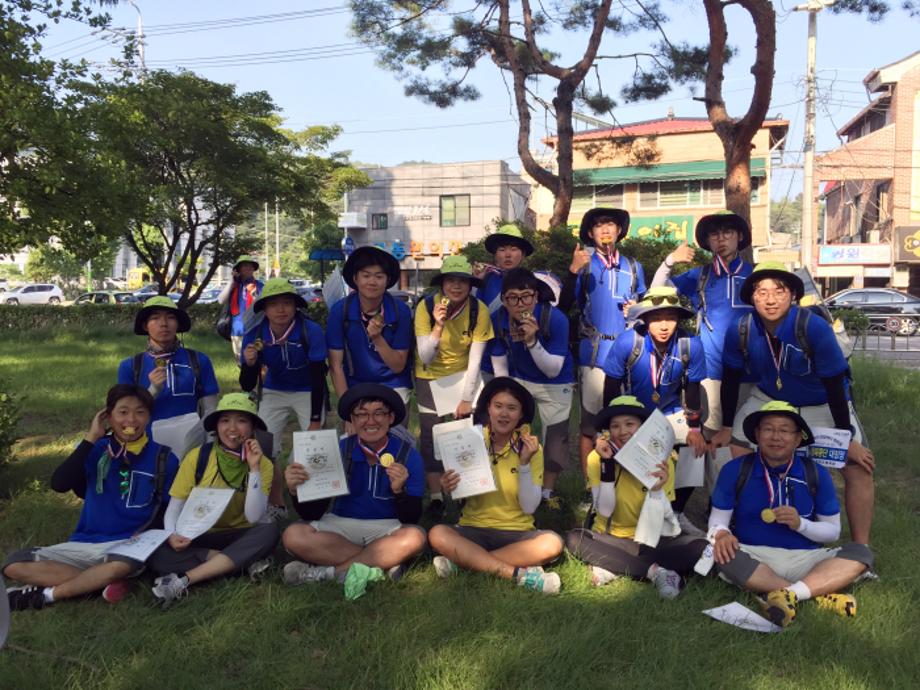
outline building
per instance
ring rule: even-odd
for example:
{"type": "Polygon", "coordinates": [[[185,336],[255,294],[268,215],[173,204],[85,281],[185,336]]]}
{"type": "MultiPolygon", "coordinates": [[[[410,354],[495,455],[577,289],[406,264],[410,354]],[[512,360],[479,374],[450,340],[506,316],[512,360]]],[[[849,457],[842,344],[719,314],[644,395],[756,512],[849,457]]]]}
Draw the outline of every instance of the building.
{"type": "Polygon", "coordinates": [[[419,163],[363,170],[374,180],[371,185],[348,193],[344,211],[339,217],[339,225],[354,246],[375,245],[393,253],[401,262],[403,269],[402,287],[408,287],[410,271],[439,269],[443,255],[457,253],[465,244],[482,239],[495,220],[526,220],[530,186],[502,160],[442,164],[419,163]]]}
{"type": "MultiPolygon", "coordinates": [[[[611,206],[627,209],[631,215],[630,236],[646,237],[693,238],[695,223],[702,216],[725,207],[723,187],[725,168],[722,144],[707,118],[681,118],[671,117],[575,133],[573,162],[575,191],[568,223],[576,227],[586,211],[597,206],[611,206]]],[[[787,120],[766,120],[754,138],[750,168],[752,183],[751,216],[754,246],[763,248],[771,245],[769,214],[771,165],[782,150],[788,128],[787,120]]],[[[538,227],[547,228],[554,198],[548,190],[535,186],[531,205],[536,210],[538,227]]],[[[543,141],[550,149],[555,147],[555,137],[543,141]]]]}
{"type": "Polygon", "coordinates": [[[816,158],[815,185],[822,183],[825,208],[824,238],[819,238],[816,273],[832,292],[850,286],[893,286],[920,294],[920,55],[919,51],[896,62],[870,71],[862,81],[871,101],[836,132],[844,143],[839,147],[816,158]]]}

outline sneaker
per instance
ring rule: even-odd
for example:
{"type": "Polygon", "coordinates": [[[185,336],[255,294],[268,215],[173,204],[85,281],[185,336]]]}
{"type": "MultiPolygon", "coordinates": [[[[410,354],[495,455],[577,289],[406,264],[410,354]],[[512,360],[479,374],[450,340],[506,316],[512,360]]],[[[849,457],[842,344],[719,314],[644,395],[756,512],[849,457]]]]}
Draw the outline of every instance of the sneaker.
{"type": "Polygon", "coordinates": [[[295,586],[307,583],[313,583],[335,579],[335,568],[332,566],[318,566],[312,565],[299,561],[292,561],[284,566],[282,574],[282,579],[284,583],[291,586],[295,586]]]}
{"type": "Polygon", "coordinates": [[[853,584],[864,582],[878,582],[880,579],[879,575],[872,569],[868,568],[860,574],[853,582],[853,584]]]}
{"type": "Polygon", "coordinates": [[[280,506],[269,504],[267,507],[266,512],[267,516],[272,520],[276,522],[282,522],[288,518],[288,509],[285,505],[280,506]]]}
{"type": "Polygon", "coordinates": [[[542,568],[538,567],[524,569],[518,574],[517,581],[517,585],[527,589],[553,595],[558,594],[561,588],[561,580],[559,575],[553,572],[549,573],[544,572],[542,568]]]}
{"type": "Polygon", "coordinates": [[[392,582],[398,582],[403,576],[407,570],[406,566],[403,564],[399,564],[391,568],[386,571],[387,578],[392,582]]]}
{"type": "Polygon", "coordinates": [[[619,577],[617,574],[597,566],[590,566],[589,571],[591,575],[591,585],[595,587],[601,587],[611,582],[619,577]]]}
{"type": "Polygon", "coordinates": [[[692,537],[705,538],[707,533],[695,526],[685,514],[682,512],[677,514],[677,517],[682,533],[692,537]]]}
{"type": "Polygon", "coordinates": [[[814,599],[819,608],[832,611],[838,615],[844,617],[855,617],[857,613],[857,603],[855,597],[849,594],[833,593],[829,594],[815,596],[814,599]]]}
{"type": "Polygon", "coordinates": [[[10,611],[19,611],[33,609],[38,610],[44,608],[48,603],[45,599],[43,592],[44,588],[40,586],[25,586],[27,587],[8,589],[7,594],[10,611]]]}
{"type": "Polygon", "coordinates": [[[442,578],[446,578],[450,577],[458,572],[457,566],[447,558],[443,556],[434,556],[432,563],[438,577],[442,578]]]}
{"type": "Polygon", "coordinates": [[[779,589],[772,591],[761,597],[757,598],[762,607],[765,617],[775,624],[781,627],[786,627],[796,618],[796,606],[798,602],[797,594],[787,589],[779,589]]]}
{"type": "Polygon", "coordinates": [[[548,497],[544,497],[542,501],[546,508],[552,511],[560,511],[563,507],[563,501],[561,497],[557,494],[553,494],[548,497]]]}
{"type": "Polygon", "coordinates": [[[255,561],[248,566],[247,573],[251,581],[255,582],[260,580],[264,577],[271,567],[273,563],[273,559],[270,557],[255,561]]]}
{"type": "Polygon", "coordinates": [[[115,604],[122,600],[129,592],[131,588],[128,579],[119,579],[112,582],[105,587],[102,592],[102,596],[104,600],[111,604],[115,604]]]}
{"type": "Polygon", "coordinates": [[[187,595],[188,591],[188,578],[179,576],[173,573],[156,579],[152,591],[155,596],[165,607],[181,597],[187,595]]]}
{"type": "Polygon", "coordinates": [[[661,598],[668,599],[674,599],[679,595],[683,587],[683,578],[676,572],[654,564],[649,568],[648,578],[656,587],[661,598]]]}

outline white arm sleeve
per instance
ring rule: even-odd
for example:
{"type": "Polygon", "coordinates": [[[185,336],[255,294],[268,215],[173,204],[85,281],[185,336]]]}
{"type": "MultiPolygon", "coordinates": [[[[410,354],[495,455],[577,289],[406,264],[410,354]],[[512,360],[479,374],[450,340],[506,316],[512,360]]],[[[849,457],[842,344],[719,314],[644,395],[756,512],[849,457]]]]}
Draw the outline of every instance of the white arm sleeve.
{"type": "Polygon", "coordinates": [[[729,527],[733,513],[733,509],[724,510],[713,507],[710,514],[708,526],[708,536],[712,538],[721,531],[730,531],[729,527]]]}
{"type": "Polygon", "coordinates": [[[467,371],[464,380],[463,390],[461,399],[468,402],[472,400],[480,379],[480,371],[482,358],[487,344],[486,342],[473,342],[470,347],[467,371]]]}
{"type": "Polygon", "coordinates": [[[258,522],[265,514],[268,502],[268,497],[262,489],[262,484],[261,473],[258,471],[250,471],[248,477],[248,486],[245,500],[244,511],[245,518],[249,523],[254,524],[258,522]]]}
{"type": "Polygon", "coordinates": [[[164,515],[164,529],[170,533],[174,533],[176,528],[177,522],[183,508],[186,502],[186,499],[171,498],[164,515]]]}
{"type": "Polygon", "coordinates": [[[426,365],[430,364],[435,359],[440,340],[429,334],[416,336],[417,344],[417,352],[420,360],[426,365]]]}
{"type": "Polygon", "coordinates": [[[201,410],[201,417],[202,419],[208,416],[212,412],[216,410],[218,399],[218,394],[202,397],[200,402],[201,410]]]}
{"type": "Polygon", "coordinates": [[[543,348],[542,344],[537,340],[536,344],[531,348],[529,348],[530,355],[541,372],[549,378],[553,378],[557,376],[561,370],[565,361],[564,356],[551,354],[543,348]]]}
{"type": "Polygon", "coordinates": [[[492,356],[491,360],[494,373],[495,376],[509,376],[508,360],[506,355],[502,355],[500,356],[492,356]]]}
{"type": "Polygon", "coordinates": [[[810,540],[817,543],[828,543],[836,541],[839,538],[841,529],[840,513],[831,516],[817,515],[817,522],[800,517],[800,525],[797,532],[810,540]]]}
{"type": "Polygon", "coordinates": [[[596,510],[598,514],[606,518],[612,516],[616,506],[616,487],[614,482],[601,482],[595,501],[596,510]]]}
{"type": "Polygon", "coordinates": [[[218,302],[223,305],[227,303],[231,295],[234,283],[232,279],[222,290],[218,296],[218,302]]]}
{"type": "Polygon", "coordinates": [[[664,261],[659,266],[653,277],[650,287],[671,286],[673,285],[670,280],[670,276],[674,266],[668,267],[664,261]]]}
{"type": "Polygon", "coordinates": [[[518,467],[518,501],[523,511],[527,514],[533,514],[539,506],[542,496],[542,487],[536,485],[533,480],[530,465],[522,465],[518,467]]]}

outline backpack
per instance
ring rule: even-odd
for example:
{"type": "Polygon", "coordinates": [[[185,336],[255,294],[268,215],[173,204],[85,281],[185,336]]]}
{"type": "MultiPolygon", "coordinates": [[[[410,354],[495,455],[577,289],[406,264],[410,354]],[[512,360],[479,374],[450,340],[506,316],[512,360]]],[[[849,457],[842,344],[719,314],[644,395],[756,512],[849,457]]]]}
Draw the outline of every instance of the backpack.
{"type": "MultiPolygon", "coordinates": [[[[580,283],[578,293],[576,297],[580,312],[579,323],[579,333],[582,338],[589,338],[592,342],[592,352],[590,366],[595,367],[600,339],[614,340],[615,336],[600,333],[587,316],[590,312],[590,294],[588,290],[588,280],[590,276],[590,260],[579,272],[580,283]]],[[[631,279],[629,291],[630,296],[635,294],[638,284],[638,262],[631,257],[625,256],[631,273],[631,279]]],[[[620,270],[618,266],[612,270],[617,279],[620,270]]]]}
{"type": "MultiPolygon", "coordinates": [[[[203,385],[201,379],[201,371],[199,353],[195,350],[188,348],[184,348],[188,354],[190,366],[192,369],[195,380],[195,395],[198,400],[204,397],[203,390],[203,385]]],[[[140,385],[140,379],[142,367],[143,355],[146,354],[142,352],[135,355],[132,362],[133,377],[135,385],[140,385]]]]}
{"type": "MultiPolygon", "coordinates": [[[[542,307],[538,322],[538,336],[546,340],[550,337],[550,323],[553,307],[547,302],[541,302],[542,307]]],[[[511,337],[510,330],[502,328],[499,336],[505,344],[510,373],[513,377],[515,369],[511,355],[512,342],[511,337]]],[[[502,313],[507,314],[507,311],[503,305],[497,313],[502,313]]],[[[508,315],[510,326],[510,315],[508,315]]]]}
{"type": "MultiPolygon", "coordinates": [[[[803,464],[805,472],[806,483],[812,502],[813,509],[811,515],[802,517],[810,517],[814,515],[816,511],[816,501],[818,490],[818,473],[816,464],[807,454],[803,455],[799,455],[803,464]]],[[[738,505],[741,493],[749,480],[752,474],[755,458],[755,454],[751,453],[743,458],[737,479],[735,484],[734,499],[734,506],[738,505]]]]}
{"type": "Polygon", "coordinates": [[[139,533],[151,528],[156,523],[158,519],[162,520],[163,504],[165,493],[165,481],[166,469],[168,458],[171,452],[171,447],[160,445],[155,458],[155,472],[153,500],[158,506],[146,523],[136,531],[139,533]]]}
{"type": "MultiPolygon", "coordinates": [[[[678,337],[678,349],[680,361],[683,363],[680,383],[681,401],[683,405],[688,381],[690,357],[690,337],[678,337]]],[[[626,363],[627,390],[632,391],[631,376],[631,370],[641,355],[644,348],[644,337],[633,328],[633,346],[626,363]]]]}
{"type": "Polygon", "coordinates": [[[700,332],[704,324],[711,331],[715,330],[709,322],[706,314],[707,310],[705,291],[712,269],[712,264],[704,264],[701,268],[696,292],[699,306],[697,314],[697,331],[700,332]]]}
{"type": "MultiPolygon", "coordinates": [[[[352,292],[344,298],[343,313],[343,328],[342,332],[343,336],[344,362],[346,369],[346,374],[350,376],[354,376],[355,370],[348,344],[348,332],[352,321],[349,317],[352,304],[357,297],[356,292],[352,292]]],[[[411,338],[409,351],[406,362],[406,367],[409,368],[414,360],[412,349],[413,351],[415,339],[411,338]]],[[[395,327],[398,329],[401,324],[400,310],[396,308],[397,320],[395,327]]],[[[396,303],[396,299],[390,295],[384,294],[384,301],[389,297],[396,303]]],[[[431,315],[433,307],[428,310],[431,315]]]]}

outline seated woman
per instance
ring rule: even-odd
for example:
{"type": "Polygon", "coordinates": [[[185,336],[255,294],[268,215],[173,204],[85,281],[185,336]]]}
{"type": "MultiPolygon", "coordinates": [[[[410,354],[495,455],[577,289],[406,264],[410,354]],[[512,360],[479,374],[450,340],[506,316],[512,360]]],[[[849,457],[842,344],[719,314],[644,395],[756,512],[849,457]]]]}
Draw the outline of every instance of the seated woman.
{"type": "Polygon", "coordinates": [[[590,529],[582,528],[569,531],[566,536],[566,547],[577,557],[591,566],[593,585],[599,586],[611,581],[620,574],[653,582],[662,598],[674,598],[681,592],[684,576],[689,574],[707,545],[707,540],[680,535],[680,529],[667,501],[673,499],[673,462],[663,463],[652,476],[659,478],[650,491],[635,477],[615,461],[614,455],[638,430],[652,412],[633,396],[619,396],[597,415],[595,422],[599,435],[594,450],[588,455],[588,477],[593,497],[595,518],[590,529]],[[656,501],[663,510],[663,520],[656,520],[654,509],[646,512],[648,522],[643,525],[641,517],[646,501],[658,499],[662,490],[668,499],[656,501]],[[636,541],[637,529],[650,536],[654,546],[636,541]]]}
{"type": "MultiPolygon", "coordinates": [[[[494,377],[483,389],[476,404],[475,420],[484,425],[485,442],[491,455],[496,491],[465,499],[458,526],[437,525],[430,530],[429,542],[438,555],[433,562],[438,576],[447,577],[459,568],[488,573],[514,581],[525,588],[549,594],[558,594],[561,585],[558,573],[545,573],[542,567],[562,554],[563,544],[559,535],[549,530],[534,530],[533,514],[541,501],[544,460],[542,449],[537,438],[521,427],[532,422],[535,411],[535,400],[520,383],[508,377],[494,377]]],[[[449,493],[458,487],[460,476],[452,470],[442,475],[441,488],[449,493]]]]}
{"type": "Polygon", "coordinates": [[[231,393],[221,398],[216,410],[205,418],[204,427],[207,432],[216,432],[216,443],[207,443],[189,452],[183,460],[170,493],[172,497],[164,518],[164,528],[172,533],[168,539],[147,561],[151,569],[162,576],[155,579],[152,591],[156,598],[166,604],[187,593],[189,586],[223,575],[238,574],[272,553],[279,539],[278,527],[266,515],[274,464],[264,454],[254,435],[255,428],[265,429],[265,423],[257,416],[255,403],[244,393],[231,393]],[[200,537],[190,539],[176,532],[177,522],[189,496],[196,486],[221,489],[232,489],[235,493],[215,525],[200,537]]]}
{"type": "Polygon", "coordinates": [[[162,525],[162,506],[168,499],[167,492],[178,470],[179,462],[169,449],[148,439],[145,431],[154,407],[153,398],[145,388],[131,384],[118,384],[108,391],[105,409],[96,413],[84,439],[52,475],[50,486],[59,493],[72,492],[84,501],[78,525],[68,541],[56,545],[20,550],[7,557],[2,570],[4,576],[28,584],[24,588],[8,590],[10,610],[40,609],[57,601],[103,590],[103,597],[112,604],[119,600],[129,591],[124,578],[141,571],[143,563],[107,552],[116,545],[142,531],[162,525]]]}

